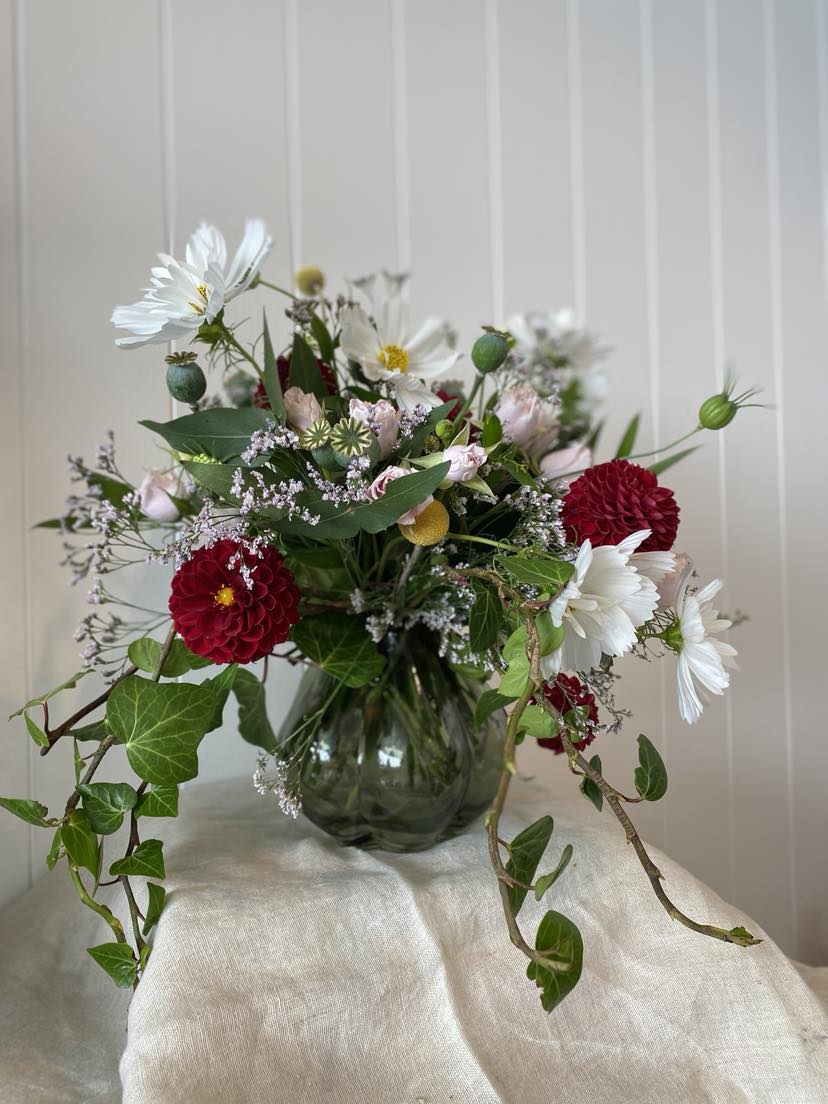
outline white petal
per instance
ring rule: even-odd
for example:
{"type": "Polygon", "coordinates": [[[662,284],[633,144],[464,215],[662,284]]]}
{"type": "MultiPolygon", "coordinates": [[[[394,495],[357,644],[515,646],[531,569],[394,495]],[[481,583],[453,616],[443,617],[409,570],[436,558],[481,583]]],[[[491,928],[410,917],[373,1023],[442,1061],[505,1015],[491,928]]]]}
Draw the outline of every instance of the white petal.
{"type": "Polygon", "coordinates": [[[226,275],[225,286],[227,290],[226,295],[228,300],[246,290],[257,274],[272,245],[272,240],[262,219],[257,218],[246,220],[244,235],[226,275]]]}
{"type": "Polygon", "coordinates": [[[630,563],[642,575],[657,583],[671,573],[677,564],[675,554],[669,551],[651,551],[635,553],[630,556],[630,563]]]}
{"type": "Polygon", "coordinates": [[[699,698],[692,680],[688,666],[683,653],[678,657],[677,670],[677,691],[679,711],[682,718],[690,725],[694,724],[702,714],[702,704],[699,698]]]}
{"type": "Polygon", "coordinates": [[[633,533],[625,538],[615,546],[621,555],[628,557],[651,535],[651,529],[644,529],[633,533]]]}

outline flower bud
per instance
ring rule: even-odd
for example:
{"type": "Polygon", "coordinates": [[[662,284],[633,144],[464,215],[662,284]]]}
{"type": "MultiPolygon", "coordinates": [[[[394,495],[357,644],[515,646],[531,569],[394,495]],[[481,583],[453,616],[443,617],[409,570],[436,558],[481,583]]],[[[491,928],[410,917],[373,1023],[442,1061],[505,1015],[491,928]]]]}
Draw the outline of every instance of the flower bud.
{"type": "Polygon", "coordinates": [[[322,418],[322,409],[315,395],[304,391],[297,387],[290,387],[284,393],[283,399],[286,418],[291,427],[298,432],[302,432],[308,429],[322,418]]]}
{"type": "Polygon", "coordinates": [[[480,374],[486,374],[496,371],[503,363],[509,351],[509,342],[501,333],[486,331],[475,343],[471,352],[471,358],[475,367],[480,374]]]}
{"type": "Polygon", "coordinates": [[[434,429],[436,436],[442,440],[449,440],[456,434],[456,428],[453,422],[447,419],[441,419],[436,425],[434,429]]]}
{"type": "Polygon", "coordinates": [[[168,391],[176,400],[190,404],[195,404],[202,398],[206,390],[206,378],[194,355],[195,354],[173,354],[166,358],[167,365],[166,380],[168,391]]]}
{"type": "Polygon", "coordinates": [[[183,497],[181,472],[159,470],[147,472],[138,490],[140,497],[141,509],[145,516],[157,522],[175,522],[180,516],[180,512],[172,497],[183,497]]]}
{"type": "Polygon", "coordinates": [[[735,416],[739,408],[738,403],[732,400],[726,391],[709,398],[702,403],[699,412],[699,422],[702,427],[709,430],[720,430],[729,424],[735,416]]]}
{"type": "Polygon", "coordinates": [[[301,295],[310,297],[318,295],[323,289],[325,285],[325,278],[324,274],[318,267],[312,266],[303,266],[294,274],[294,282],[301,295]]]}
{"type": "Polygon", "coordinates": [[[465,445],[453,445],[444,450],[443,459],[451,464],[445,478],[452,482],[465,482],[475,477],[478,470],[487,460],[487,454],[484,448],[477,444],[469,444],[465,445]]]}

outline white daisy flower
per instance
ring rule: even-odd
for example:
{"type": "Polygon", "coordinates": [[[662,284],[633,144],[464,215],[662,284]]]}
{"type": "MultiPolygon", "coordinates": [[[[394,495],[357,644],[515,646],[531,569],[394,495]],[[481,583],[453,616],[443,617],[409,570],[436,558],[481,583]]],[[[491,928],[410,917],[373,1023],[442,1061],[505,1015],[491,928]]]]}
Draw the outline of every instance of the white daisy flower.
{"type": "Polygon", "coordinates": [[[554,312],[533,311],[510,318],[506,326],[516,341],[512,354],[519,372],[542,391],[554,382],[563,387],[577,377],[581,400],[588,410],[596,409],[607,397],[609,386],[606,374],[599,364],[609,353],[609,348],[580,325],[570,309],[554,312]]]}
{"type": "Polygon", "coordinates": [[[731,627],[732,621],[720,618],[711,603],[723,584],[718,580],[714,580],[695,594],[688,593],[685,583],[676,603],[676,620],[665,631],[663,638],[666,644],[677,653],[677,693],[680,716],[689,724],[695,723],[701,715],[703,708],[702,697],[705,693],[721,695],[731,682],[727,668],[736,669],[735,657],[738,651],[729,644],[714,638],[719,633],[731,627]]]}
{"type": "Polygon", "coordinates": [[[453,367],[460,354],[440,349],[445,339],[445,324],[437,319],[428,319],[413,331],[408,330],[404,304],[397,298],[379,303],[376,308],[374,325],[360,306],[345,307],[340,314],[341,328],[340,346],[347,357],[359,363],[366,377],[373,381],[384,381],[389,384],[399,407],[412,414],[418,405],[430,408],[440,405],[440,400],[432,391],[428,382],[443,375],[453,367]]]}
{"type": "Polygon", "coordinates": [[[552,678],[562,671],[588,671],[600,663],[601,655],[620,656],[628,652],[636,640],[636,629],[651,619],[658,603],[658,592],[653,577],[668,573],[673,568],[673,554],[669,552],[635,553],[635,549],[651,535],[649,528],[632,534],[617,545],[593,547],[589,539],[581,545],[575,559],[575,574],[549,608],[554,625],[566,628],[562,646],[540,661],[545,678],[552,678]]]}
{"type": "Polygon", "coordinates": [[[151,270],[150,286],[142,299],[132,305],[116,307],[111,320],[117,327],[127,330],[131,336],[118,338],[115,343],[123,348],[192,337],[203,323],[213,321],[225,304],[250,286],[272,245],[272,241],[261,218],[246,221],[244,236],[228,269],[226,242],[217,228],[202,223],[187,243],[184,262],[165,254],[159,254],[160,265],[151,270]]]}

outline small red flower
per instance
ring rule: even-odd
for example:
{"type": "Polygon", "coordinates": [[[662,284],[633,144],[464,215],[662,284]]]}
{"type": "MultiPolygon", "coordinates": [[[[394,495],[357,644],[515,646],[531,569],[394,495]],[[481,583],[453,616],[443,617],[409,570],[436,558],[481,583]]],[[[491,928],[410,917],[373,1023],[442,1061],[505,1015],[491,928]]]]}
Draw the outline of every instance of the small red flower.
{"type": "Polygon", "coordinates": [[[253,585],[249,588],[236,563],[229,569],[228,563],[241,547],[236,541],[225,539],[208,548],[200,548],[174,575],[169,606],[175,627],[190,651],[220,664],[235,662],[246,664],[270,654],[275,645],[287,639],[292,625],[300,620],[297,608],[300,594],[292,574],[284,565],[282,555],[273,547],[263,547],[261,557],[242,552],[246,566],[250,569],[253,585]]]}
{"type": "Polygon", "coordinates": [[[652,529],[651,536],[640,546],[639,551],[668,551],[675,541],[679,518],[679,510],[672,490],[659,485],[656,476],[642,467],[622,459],[616,459],[589,469],[573,482],[563,501],[562,516],[569,539],[578,545],[589,539],[594,547],[617,544],[632,533],[645,529],[652,529]]]}
{"type": "MultiPolygon", "coordinates": [[[[574,746],[580,751],[587,747],[595,738],[599,716],[595,697],[577,677],[559,674],[554,683],[543,683],[543,695],[562,717],[576,707],[586,707],[588,712],[585,718],[580,713],[577,723],[581,738],[573,741],[574,746]]],[[[559,735],[548,738],[538,738],[537,743],[541,746],[552,749],[557,755],[563,752],[563,746],[559,735]]]]}
{"type": "MultiPolygon", "coordinates": [[[[287,390],[288,386],[290,367],[290,356],[278,356],[277,361],[277,368],[281,392],[287,390]]],[[[317,364],[329,395],[336,394],[336,383],[331,370],[321,359],[317,358],[317,364]]],[[[264,383],[260,380],[252,398],[252,406],[270,410],[271,405],[267,395],[264,383]]]]}

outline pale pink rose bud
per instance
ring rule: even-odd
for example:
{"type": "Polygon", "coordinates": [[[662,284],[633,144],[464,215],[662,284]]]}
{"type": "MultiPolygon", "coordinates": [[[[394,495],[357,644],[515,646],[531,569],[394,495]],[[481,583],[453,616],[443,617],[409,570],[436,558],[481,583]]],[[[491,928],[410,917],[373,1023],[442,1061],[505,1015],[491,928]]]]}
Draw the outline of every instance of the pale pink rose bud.
{"type": "Polygon", "coordinates": [[[558,409],[554,403],[542,400],[534,388],[527,385],[518,385],[503,392],[495,408],[495,412],[501,423],[505,439],[525,449],[530,449],[547,440],[558,419],[558,409]]]}
{"type": "Polygon", "coordinates": [[[464,482],[474,477],[481,466],[488,459],[485,449],[477,444],[451,445],[443,451],[443,461],[449,461],[451,466],[445,478],[453,482],[464,482]]]}
{"type": "Polygon", "coordinates": [[[157,470],[147,472],[139,488],[141,508],[145,516],[157,522],[175,522],[180,516],[180,512],[170,496],[182,497],[182,478],[180,472],[157,470]]]}
{"type": "Polygon", "coordinates": [[[683,553],[679,553],[674,555],[675,565],[673,570],[656,583],[659,596],[659,608],[663,610],[670,609],[675,609],[680,595],[693,573],[693,563],[689,556],[683,553]]]}
{"type": "MultiPolygon", "coordinates": [[[[395,465],[391,465],[379,473],[368,488],[367,493],[369,500],[375,501],[383,497],[390,483],[394,480],[413,473],[412,471],[395,465]]],[[[398,523],[405,525],[410,525],[418,515],[429,505],[433,502],[433,496],[429,496],[416,506],[411,508],[404,514],[397,519],[398,523]]]]}
{"type": "Polygon", "coordinates": [[[545,478],[550,481],[558,481],[567,487],[576,475],[592,466],[592,451],[582,442],[576,442],[566,447],[547,454],[540,462],[540,468],[545,478]]]}
{"type": "Polygon", "coordinates": [[[384,459],[392,452],[397,442],[399,425],[399,413],[389,401],[383,399],[373,403],[368,403],[356,398],[351,398],[349,406],[349,414],[368,426],[377,438],[380,450],[380,458],[384,459]]]}
{"type": "Polygon", "coordinates": [[[315,395],[303,391],[297,387],[290,387],[284,392],[283,399],[286,417],[291,427],[300,432],[303,432],[322,418],[322,409],[315,395]]]}

